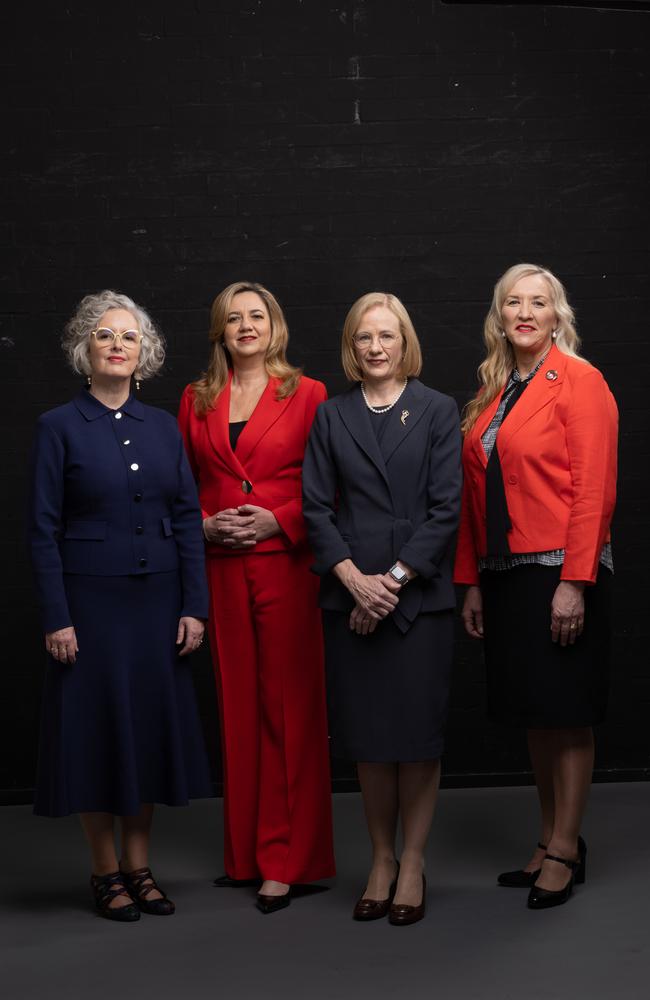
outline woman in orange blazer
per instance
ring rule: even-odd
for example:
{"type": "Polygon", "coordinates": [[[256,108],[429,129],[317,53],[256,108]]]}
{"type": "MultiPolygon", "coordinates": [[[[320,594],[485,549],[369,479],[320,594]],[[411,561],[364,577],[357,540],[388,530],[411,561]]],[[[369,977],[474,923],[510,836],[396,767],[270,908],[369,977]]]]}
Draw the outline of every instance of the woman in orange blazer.
{"type": "Polygon", "coordinates": [[[499,875],[499,885],[529,888],[528,907],[539,909],[565,903],[575,883],[584,882],[586,846],[579,834],[593,768],[594,749],[592,727],[603,720],[606,707],[610,641],[612,560],[609,527],[615,504],[618,408],[600,372],[579,356],[574,317],[562,285],[550,271],[534,265],[522,264],[510,268],[497,283],[483,333],[488,355],[479,368],[481,389],[466,409],[464,423],[464,489],[455,571],[455,582],[468,585],[462,615],[469,636],[484,639],[490,716],[497,721],[525,727],[541,805],[541,837],[526,868],[499,875]]]}
{"type": "Polygon", "coordinates": [[[225,875],[215,881],[218,886],[261,884],[257,906],[266,914],[289,904],[291,884],[327,878],[334,874],[322,639],[317,579],[310,571],[311,558],[302,514],[301,477],[304,449],[317,406],[327,397],[324,385],[305,377],[285,360],[288,332],[283,312],[273,295],[258,283],[236,282],[219,293],[212,307],[210,337],[214,346],[207,373],[184,390],[178,419],[199,488],[206,542],[211,602],[209,629],[219,696],[224,780],[225,875]]]}

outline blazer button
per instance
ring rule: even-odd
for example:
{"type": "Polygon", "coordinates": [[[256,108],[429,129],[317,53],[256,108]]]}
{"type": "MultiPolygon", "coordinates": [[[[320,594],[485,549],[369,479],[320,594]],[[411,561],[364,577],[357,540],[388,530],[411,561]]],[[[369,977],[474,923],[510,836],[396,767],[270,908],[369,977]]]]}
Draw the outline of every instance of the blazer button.
{"type": "Polygon", "coordinates": [[[242,490],[245,494],[249,494],[253,491],[253,486],[251,482],[247,480],[243,480],[241,486],[242,490]]]}
{"type": "Polygon", "coordinates": [[[139,561],[139,566],[143,568],[147,565],[147,559],[145,558],[140,558],[139,561]]]}
{"type": "Polygon", "coordinates": [[[139,502],[142,501],[143,497],[142,493],[139,492],[135,494],[133,498],[135,502],[139,502]]]}
{"type": "Polygon", "coordinates": [[[140,535],[144,533],[144,528],[142,525],[138,525],[135,529],[135,533],[139,535],[140,535]]]}
{"type": "Polygon", "coordinates": [[[518,482],[518,478],[516,475],[512,474],[508,476],[508,482],[513,485],[516,485],[518,482]]]}
{"type": "Polygon", "coordinates": [[[118,412],[115,413],[115,419],[118,420],[122,419],[122,413],[118,411],[118,412]]]}
{"type": "Polygon", "coordinates": [[[138,463],[132,463],[130,466],[131,470],[134,471],[138,471],[139,467],[138,463]]]}

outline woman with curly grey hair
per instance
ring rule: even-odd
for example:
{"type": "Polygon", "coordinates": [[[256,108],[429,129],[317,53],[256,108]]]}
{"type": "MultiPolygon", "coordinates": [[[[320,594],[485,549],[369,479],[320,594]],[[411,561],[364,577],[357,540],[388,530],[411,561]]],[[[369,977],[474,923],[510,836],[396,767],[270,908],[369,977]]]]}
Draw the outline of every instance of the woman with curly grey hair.
{"type": "Polygon", "coordinates": [[[127,296],[107,290],[84,298],[64,331],[62,345],[70,366],[89,383],[72,401],[43,414],[38,421],[33,457],[30,526],[32,557],[48,655],[35,804],[35,814],[56,817],[78,812],[92,855],[92,886],[98,911],[110,920],[135,921],[144,912],[165,916],[174,912],[174,905],[157,885],[148,866],[148,849],[154,804],[183,805],[191,798],[213,794],[187,657],[201,644],[208,611],[201,518],[196,490],[175,420],[167,412],[142,404],[130,387],[158,373],[164,361],[164,342],[146,312],[127,296]],[[116,817],[122,834],[119,861],[114,838],[116,817]]]}

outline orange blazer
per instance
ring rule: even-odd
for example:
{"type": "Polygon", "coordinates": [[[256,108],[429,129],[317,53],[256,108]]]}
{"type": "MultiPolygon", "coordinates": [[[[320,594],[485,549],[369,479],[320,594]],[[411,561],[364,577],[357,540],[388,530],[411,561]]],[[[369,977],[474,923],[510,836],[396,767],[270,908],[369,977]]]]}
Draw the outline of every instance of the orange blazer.
{"type": "MultiPolygon", "coordinates": [[[[616,496],[618,410],[614,398],[600,372],[592,366],[562,353],[553,345],[543,365],[501,427],[497,440],[506,496],[512,527],[508,535],[511,553],[529,553],[563,548],[566,553],[560,578],[595,583],[600,552],[608,537],[616,496]]],[[[501,393],[482,413],[466,436],[463,449],[464,487],[454,577],[456,583],[478,584],[478,558],[486,554],[486,527],[485,474],[487,460],[481,440],[499,405],[501,393]]]]}
{"type": "MultiPolygon", "coordinates": [[[[225,508],[234,508],[249,503],[272,510],[283,532],[258,544],[253,552],[286,551],[306,541],[306,531],[302,513],[301,476],[305,446],[317,407],[327,398],[326,386],[303,375],[294,394],[284,400],[275,398],[279,380],[271,377],[254,411],[240,435],[235,453],[231,448],[229,438],[229,414],[231,377],[212,410],[205,416],[197,416],[194,410],[192,386],[187,386],[182,395],[178,417],[189,460],[198,484],[203,519],[225,508]]],[[[236,554],[222,546],[207,544],[207,555],[228,556],[236,554]]]]}

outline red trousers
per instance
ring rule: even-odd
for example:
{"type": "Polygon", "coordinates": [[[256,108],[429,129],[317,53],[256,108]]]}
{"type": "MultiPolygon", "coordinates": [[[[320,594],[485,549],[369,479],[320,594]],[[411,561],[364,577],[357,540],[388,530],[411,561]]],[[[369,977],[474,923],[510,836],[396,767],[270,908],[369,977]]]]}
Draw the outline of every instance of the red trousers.
{"type": "Polygon", "coordinates": [[[286,883],[309,882],[335,875],[332,836],[331,801],[321,621],[317,603],[318,580],[309,572],[310,554],[273,552],[208,558],[208,575],[211,593],[210,639],[214,659],[220,711],[224,785],[225,871],[235,879],[264,878],[286,883]]]}

